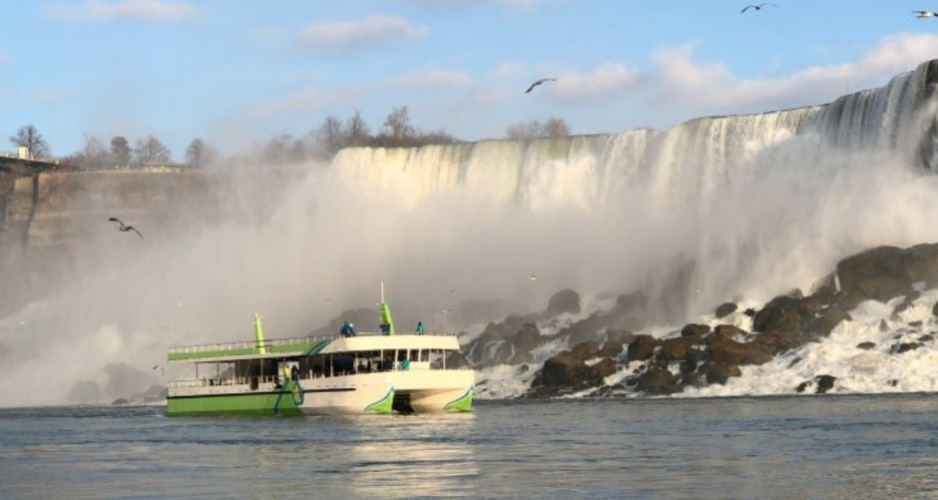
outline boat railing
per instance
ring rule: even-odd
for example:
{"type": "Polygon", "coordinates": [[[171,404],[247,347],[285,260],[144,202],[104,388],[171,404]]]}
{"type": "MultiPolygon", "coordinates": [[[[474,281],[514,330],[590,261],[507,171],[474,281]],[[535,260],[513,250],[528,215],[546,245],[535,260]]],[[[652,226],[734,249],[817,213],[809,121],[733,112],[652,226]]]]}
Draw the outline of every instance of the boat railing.
{"type": "MultiPolygon", "coordinates": [[[[302,337],[266,340],[261,344],[255,341],[241,341],[206,344],[190,346],[175,346],[170,348],[169,354],[212,352],[246,349],[251,349],[256,352],[261,346],[268,348],[280,346],[303,344],[335,339],[344,337],[340,334],[330,336],[302,337]]],[[[459,334],[452,332],[428,332],[423,334],[429,336],[456,336],[459,334]]],[[[385,334],[380,332],[356,332],[355,336],[381,336],[385,334]]],[[[396,335],[415,335],[409,332],[407,333],[399,333],[396,335]]]]}
{"type": "MultiPolygon", "coordinates": [[[[167,386],[174,389],[183,388],[216,387],[248,385],[253,383],[266,384],[278,384],[283,379],[273,375],[264,376],[210,377],[203,377],[196,379],[181,379],[170,381],[167,386]]],[[[344,371],[332,370],[324,372],[311,370],[299,372],[299,381],[305,381],[326,378],[332,378],[356,375],[365,375],[373,373],[394,372],[407,372],[428,370],[439,371],[461,370],[464,368],[444,368],[440,366],[433,367],[428,363],[418,363],[425,366],[412,366],[406,369],[398,362],[389,367],[381,368],[376,366],[368,370],[353,369],[344,371]]]]}

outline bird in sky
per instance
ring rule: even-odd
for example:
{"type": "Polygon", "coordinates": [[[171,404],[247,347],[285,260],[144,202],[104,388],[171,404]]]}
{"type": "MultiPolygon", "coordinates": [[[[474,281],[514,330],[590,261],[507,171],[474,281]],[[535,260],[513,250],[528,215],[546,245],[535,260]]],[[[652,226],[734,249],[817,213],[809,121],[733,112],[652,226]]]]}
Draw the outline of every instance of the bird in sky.
{"type": "Polygon", "coordinates": [[[529,278],[531,281],[535,281],[539,278],[534,274],[530,274],[529,278]]]}
{"type": "Polygon", "coordinates": [[[916,10],[918,11],[913,11],[911,12],[915,13],[917,18],[934,18],[938,17],[938,13],[934,11],[922,10],[916,10]]]}
{"type": "Polygon", "coordinates": [[[161,373],[161,376],[166,374],[163,367],[159,365],[154,365],[152,368],[152,370],[160,369],[161,373]]]}
{"type": "Polygon", "coordinates": [[[768,6],[779,7],[775,4],[769,3],[760,3],[762,4],[758,4],[748,5],[741,10],[741,13],[745,13],[748,9],[753,9],[757,11],[761,10],[763,7],[768,6]]]}
{"type": "Polygon", "coordinates": [[[125,232],[132,231],[136,232],[141,239],[143,239],[142,234],[134,227],[126,224],[119,219],[115,217],[111,217],[107,220],[114,222],[116,222],[119,224],[118,231],[125,232]]]}
{"type": "Polygon", "coordinates": [[[546,82],[557,81],[557,79],[555,78],[544,78],[536,81],[531,84],[529,88],[525,91],[526,94],[531,92],[535,87],[542,84],[546,82]]]}

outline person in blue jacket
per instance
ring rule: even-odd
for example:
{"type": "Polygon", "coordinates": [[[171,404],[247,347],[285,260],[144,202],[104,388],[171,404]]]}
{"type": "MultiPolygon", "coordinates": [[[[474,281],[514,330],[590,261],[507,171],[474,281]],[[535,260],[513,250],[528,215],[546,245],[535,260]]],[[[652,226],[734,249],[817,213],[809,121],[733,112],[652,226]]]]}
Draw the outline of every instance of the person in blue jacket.
{"type": "Polygon", "coordinates": [[[353,324],[347,321],[345,321],[341,327],[340,332],[343,337],[351,337],[355,336],[355,332],[353,324]]]}
{"type": "Polygon", "coordinates": [[[422,322],[423,321],[418,321],[416,328],[416,334],[419,335],[423,335],[425,332],[424,326],[422,322]]]}

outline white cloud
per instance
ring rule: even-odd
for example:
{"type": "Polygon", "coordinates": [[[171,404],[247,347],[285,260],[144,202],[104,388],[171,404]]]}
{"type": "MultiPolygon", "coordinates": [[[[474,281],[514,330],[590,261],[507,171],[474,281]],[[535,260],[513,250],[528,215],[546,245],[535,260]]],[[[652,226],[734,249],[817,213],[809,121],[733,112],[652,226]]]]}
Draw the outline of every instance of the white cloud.
{"type": "Polygon", "coordinates": [[[180,21],[188,19],[196,15],[200,11],[196,6],[183,2],[160,0],[119,0],[115,1],[95,0],[87,0],[80,3],[69,4],[60,2],[47,5],[45,9],[48,14],[61,19],[91,21],[115,21],[132,20],[155,21],[180,21]]]}
{"type": "Polygon", "coordinates": [[[634,89],[641,79],[641,73],[627,68],[622,63],[605,63],[590,71],[586,72],[566,71],[557,75],[558,81],[548,83],[547,90],[551,96],[561,100],[576,101],[603,99],[634,89]]]}
{"type": "Polygon", "coordinates": [[[407,73],[390,79],[389,84],[394,87],[405,90],[427,90],[466,86],[473,83],[473,79],[467,73],[455,71],[434,70],[407,73]]]}
{"type": "Polygon", "coordinates": [[[731,112],[746,110],[780,108],[822,103],[862,86],[880,85],[884,80],[904,71],[914,69],[917,64],[938,56],[938,34],[898,34],[881,39],[873,49],[856,62],[822,66],[814,66],[776,78],[743,78],[736,75],[723,63],[694,61],[694,45],[690,44],[657,52],[653,59],[656,69],[651,76],[656,89],[660,91],[657,103],[702,108],[708,110],[731,112]]]}
{"type": "Polygon", "coordinates": [[[311,25],[302,32],[299,40],[300,46],[323,49],[347,49],[384,44],[390,42],[417,41],[426,38],[429,32],[428,28],[421,26],[415,26],[405,19],[397,16],[389,16],[373,15],[362,20],[344,21],[311,25]]]}

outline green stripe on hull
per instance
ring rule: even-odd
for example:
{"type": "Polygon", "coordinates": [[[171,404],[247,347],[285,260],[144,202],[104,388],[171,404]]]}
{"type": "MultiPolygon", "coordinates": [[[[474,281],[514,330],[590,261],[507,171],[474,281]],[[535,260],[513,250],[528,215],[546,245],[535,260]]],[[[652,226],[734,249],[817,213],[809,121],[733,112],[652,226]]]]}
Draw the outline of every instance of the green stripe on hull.
{"type": "Polygon", "coordinates": [[[474,394],[474,386],[471,386],[464,395],[449,403],[444,406],[444,411],[451,412],[472,412],[472,402],[474,394]]]}
{"type": "Polygon", "coordinates": [[[364,411],[370,413],[391,414],[393,407],[394,393],[394,389],[392,386],[383,398],[367,406],[364,411]]]}
{"type": "Polygon", "coordinates": [[[202,397],[167,398],[167,415],[172,416],[222,414],[258,414],[262,415],[285,414],[300,414],[299,410],[290,391],[279,393],[218,395],[202,397]]]}

